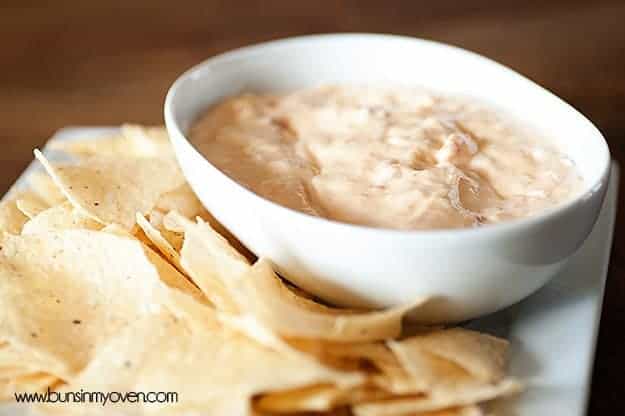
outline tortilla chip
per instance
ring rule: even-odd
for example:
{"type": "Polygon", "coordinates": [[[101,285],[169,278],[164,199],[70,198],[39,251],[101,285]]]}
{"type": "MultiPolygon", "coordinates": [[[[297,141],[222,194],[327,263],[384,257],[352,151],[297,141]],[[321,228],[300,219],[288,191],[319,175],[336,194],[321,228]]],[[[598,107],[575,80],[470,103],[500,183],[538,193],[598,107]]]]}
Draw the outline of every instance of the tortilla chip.
{"type": "Polygon", "coordinates": [[[371,341],[395,337],[401,333],[401,322],[405,313],[423,303],[425,299],[417,301],[413,304],[383,311],[358,313],[354,311],[326,307],[300,296],[288,289],[275,274],[269,262],[262,258],[251,268],[246,259],[206,223],[198,218],[197,224],[180,217],[168,216],[167,220],[175,223],[171,226],[176,229],[185,229],[185,240],[181,254],[181,263],[198,286],[212,302],[230,312],[236,311],[231,306],[233,300],[238,306],[238,310],[253,316],[262,324],[283,336],[307,338],[315,338],[347,342],[371,341]]]}
{"type": "MultiPolygon", "coordinates": [[[[484,416],[483,411],[477,406],[468,406],[464,407],[458,407],[428,412],[424,412],[410,413],[406,416],[484,416]]],[[[376,415],[373,412],[371,415],[372,416],[376,415]]],[[[402,416],[398,414],[397,416],[402,416]]]]}
{"type": "Polygon", "coordinates": [[[406,375],[395,356],[385,344],[380,342],[351,343],[324,341],[315,339],[295,339],[291,338],[286,341],[290,347],[315,357],[325,364],[337,368],[353,371],[358,370],[367,371],[368,373],[389,374],[400,373],[406,377],[406,375]]]}
{"type": "Polygon", "coordinates": [[[508,341],[483,333],[457,327],[439,331],[434,331],[413,337],[400,342],[404,348],[416,347],[454,363],[469,372],[472,376],[481,381],[490,383],[499,381],[505,376],[505,369],[506,353],[508,346],[508,341]]]}
{"type": "Polygon", "coordinates": [[[388,344],[406,371],[414,377],[419,379],[422,384],[419,389],[428,390],[434,388],[458,388],[464,384],[487,383],[493,383],[499,381],[503,378],[505,367],[505,354],[507,347],[507,342],[488,335],[460,328],[432,331],[405,339],[401,341],[389,341],[388,344]]]}
{"type": "MultiPolygon", "coordinates": [[[[248,264],[257,260],[257,257],[250,251],[215,218],[210,212],[207,211],[200,216],[203,221],[208,223],[210,227],[229,243],[232,248],[247,260],[248,264]]],[[[171,232],[178,233],[184,233],[189,224],[188,218],[184,218],[181,214],[175,211],[171,211],[162,218],[163,228],[171,232]]]]}
{"type": "Polygon", "coordinates": [[[150,212],[148,219],[152,227],[159,231],[162,237],[179,253],[181,251],[184,239],[184,233],[168,230],[165,226],[164,221],[165,215],[159,211],[155,210],[150,212]]]}
{"type": "Polygon", "coordinates": [[[184,179],[174,160],[153,158],[129,158],[97,157],[86,159],[79,165],[54,166],[36,149],[35,155],[70,202],[87,216],[103,224],[117,223],[130,230],[135,224],[135,216],[137,212],[147,214],[152,210],[161,195],[184,184],[184,179]]]}
{"type": "Polygon", "coordinates": [[[35,234],[48,231],[66,229],[81,229],[98,230],[104,227],[99,223],[86,216],[80,211],[76,209],[67,201],[61,204],[44,210],[31,218],[23,227],[22,234],[35,234]]]}
{"type": "Polygon", "coordinates": [[[32,192],[49,206],[54,206],[66,201],[66,198],[47,173],[43,171],[37,171],[30,174],[27,179],[28,187],[32,192]]]}
{"type": "Polygon", "coordinates": [[[134,149],[140,149],[141,154],[147,157],[175,157],[166,129],[162,126],[147,127],[134,124],[124,124],[121,128],[122,134],[132,142],[134,149]]]}
{"type": "Polygon", "coordinates": [[[26,367],[22,367],[13,365],[5,365],[0,367],[0,385],[3,380],[9,381],[25,375],[32,374],[26,367]]]}
{"type": "Polygon", "coordinates": [[[305,338],[312,338],[345,342],[359,342],[380,340],[397,337],[401,332],[402,317],[409,311],[424,303],[426,299],[419,300],[411,304],[382,311],[361,312],[327,307],[300,296],[289,290],[275,274],[269,261],[261,258],[245,275],[238,279],[232,279],[229,287],[241,310],[256,317],[260,322],[283,336],[305,338]]]}
{"type": "Polygon", "coordinates": [[[153,264],[164,261],[154,253],[150,255],[141,243],[136,240],[109,233],[84,230],[63,230],[54,232],[19,236],[5,235],[0,253],[0,302],[3,306],[0,322],[0,338],[19,348],[34,351],[48,366],[44,371],[69,381],[92,359],[99,345],[115,336],[133,320],[152,313],[162,302],[166,286],[162,282],[159,272],[167,266],[153,264]]]}
{"type": "Polygon", "coordinates": [[[109,136],[97,137],[88,137],[83,139],[51,141],[49,145],[50,149],[61,151],[75,156],[86,157],[97,155],[102,156],[141,157],[173,157],[173,149],[171,148],[167,134],[163,127],[143,127],[135,125],[124,125],[118,133],[109,136]]]}
{"type": "Polygon", "coordinates": [[[418,345],[402,342],[388,341],[387,343],[395,354],[402,366],[411,378],[411,383],[406,383],[406,391],[403,393],[429,392],[436,390],[452,391],[461,389],[475,385],[482,385],[463,368],[454,363],[430,353],[418,347],[418,345]]]}
{"type": "MultiPolygon", "coordinates": [[[[100,348],[96,357],[67,390],[86,389],[93,391],[161,391],[178,393],[178,403],[156,404],[137,403],[131,405],[134,412],[159,410],[164,414],[177,414],[194,411],[206,415],[240,416],[249,414],[251,398],[260,393],[301,388],[305,386],[330,383],[349,388],[361,382],[362,378],[358,375],[340,372],[324,367],[311,360],[285,356],[255,343],[244,336],[224,328],[220,331],[202,328],[163,310],[158,314],[133,321],[122,333],[100,348]]],[[[109,414],[113,410],[121,410],[123,405],[112,405],[104,408],[99,404],[89,408],[89,414],[109,414]]],[[[204,307],[202,319],[210,319],[212,309],[204,307]]],[[[219,325],[214,319],[212,326],[219,325]]]]}
{"type": "MultiPolygon", "coordinates": [[[[491,356],[492,363],[488,363],[488,354],[476,353],[479,358],[475,359],[470,352],[478,350],[472,341],[467,343],[467,351],[461,351],[462,343],[466,338],[476,336],[470,331],[460,330],[435,331],[400,341],[387,341],[389,346],[408,375],[407,379],[396,379],[392,390],[397,393],[408,394],[420,393],[424,396],[413,398],[400,398],[392,401],[392,407],[388,401],[381,403],[369,403],[360,405],[355,408],[357,416],[378,415],[413,414],[415,412],[433,411],[456,406],[465,406],[518,392],[522,386],[514,380],[504,379],[494,379],[492,374],[485,378],[483,369],[498,368],[499,353],[491,356]],[[456,349],[460,356],[470,361],[474,360],[480,365],[474,364],[466,367],[455,357],[449,359],[444,356],[456,349]],[[442,340],[440,352],[436,347],[438,340],[442,340]],[[477,373],[473,374],[469,368],[480,368],[477,373]]],[[[497,370],[493,374],[498,374],[497,370]]]]}
{"type": "MultiPolygon", "coordinates": [[[[44,358],[37,356],[36,352],[27,349],[20,346],[15,346],[5,341],[0,350],[0,367],[4,369],[10,368],[23,374],[29,374],[34,372],[38,372],[45,368],[45,362],[44,358]]],[[[0,378],[9,376],[4,372],[0,372],[0,378]]]]}
{"type": "Polygon", "coordinates": [[[28,220],[28,218],[17,206],[15,199],[7,199],[0,202],[0,233],[5,232],[13,234],[20,234],[23,226],[28,220]]]}
{"type": "Polygon", "coordinates": [[[171,211],[162,217],[159,218],[164,228],[170,231],[184,234],[187,229],[188,228],[193,226],[193,222],[188,218],[183,217],[181,214],[175,211],[171,211]]]}
{"type": "MultiPolygon", "coordinates": [[[[436,415],[438,411],[442,411],[444,416],[446,409],[471,407],[475,404],[491,400],[500,397],[518,393],[521,389],[520,384],[512,380],[505,380],[496,384],[486,384],[455,391],[454,393],[420,396],[422,397],[389,399],[377,402],[373,401],[368,403],[358,404],[353,407],[354,416],[393,416],[431,414],[436,415]]],[[[453,415],[456,413],[449,413],[453,415]]]]}
{"type": "Polygon", "coordinates": [[[189,185],[185,183],[185,184],[173,190],[163,194],[156,203],[155,208],[163,213],[167,213],[171,211],[175,211],[187,218],[194,218],[198,216],[204,217],[208,214],[206,210],[197,198],[189,185]]]}
{"type": "Polygon", "coordinates": [[[141,213],[137,213],[136,217],[136,221],[140,228],[142,229],[146,236],[151,242],[167,260],[175,266],[181,271],[185,270],[180,263],[180,254],[163,236],[141,213]]]}
{"type": "Polygon", "coordinates": [[[203,303],[207,300],[200,290],[179,271],[150,248],[144,246],[145,255],[152,263],[157,270],[161,280],[169,286],[169,287],[177,289],[186,294],[191,296],[199,302],[203,303]]]}
{"type": "Polygon", "coordinates": [[[50,207],[50,206],[34,194],[26,194],[21,196],[16,200],[16,204],[19,210],[30,219],[37,215],[41,212],[45,210],[50,207]]]}
{"type": "MultiPolygon", "coordinates": [[[[124,228],[117,224],[114,223],[106,225],[100,231],[109,233],[117,235],[128,238],[138,238],[133,234],[124,228]]],[[[148,245],[140,239],[138,240],[145,244],[143,245],[148,245]]],[[[150,241],[146,239],[146,243],[150,241]]]]}
{"type": "Polygon", "coordinates": [[[37,373],[25,374],[12,378],[6,379],[0,378],[0,401],[7,400],[15,400],[15,394],[24,393],[44,392],[48,388],[58,383],[59,379],[49,374],[38,372],[37,373]]]}
{"type": "Polygon", "coordinates": [[[416,416],[485,416],[481,409],[477,406],[465,406],[467,407],[447,409],[438,411],[428,412],[422,413],[416,416]]]}
{"type": "Polygon", "coordinates": [[[260,397],[254,402],[254,408],[262,412],[278,413],[313,412],[322,412],[329,411],[336,408],[372,400],[381,400],[390,396],[388,393],[374,387],[365,385],[359,386],[349,389],[341,388],[334,385],[317,385],[308,387],[281,392],[267,394],[260,397]]]}
{"type": "Polygon", "coordinates": [[[228,243],[222,236],[218,234],[206,223],[200,219],[195,223],[180,216],[176,219],[185,230],[185,237],[181,252],[180,262],[186,272],[205,295],[218,309],[228,312],[236,312],[237,308],[227,287],[227,282],[247,272],[250,266],[246,259],[233,248],[228,243]]]}

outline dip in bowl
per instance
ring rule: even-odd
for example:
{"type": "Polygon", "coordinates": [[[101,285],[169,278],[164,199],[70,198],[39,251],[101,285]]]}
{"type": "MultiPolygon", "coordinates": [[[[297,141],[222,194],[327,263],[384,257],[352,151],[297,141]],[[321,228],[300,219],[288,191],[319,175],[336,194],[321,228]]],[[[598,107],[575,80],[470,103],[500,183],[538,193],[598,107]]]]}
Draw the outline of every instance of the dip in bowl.
{"type": "MultiPolygon", "coordinates": [[[[283,276],[305,289],[335,304],[347,306],[385,307],[409,302],[420,296],[432,296],[433,300],[414,317],[432,322],[460,321],[495,311],[516,302],[538,289],[563,266],[588,235],[598,215],[606,188],[609,171],[609,152],[603,137],[591,123],[574,109],[544,89],[511,70],[480,56],[457,48],[423,40],[385,35],[323,35],[288,39],[244,48],[212,58],[186,72],[171,87],[165,103],[165,121],[182,170],[200,199],[216,218],[257,255],[270,258],[283,276]],[[206,111],[226,99],[246,92],[279,94],[322,85],[392,85],[394,89],[421,87],[446,95],[468,97],[510,115],[517,123],[541,134],[574,166],[579,182],[571,195],[530,215],[491,224],[462,224],[462,228],[434,227],[387,227],[385,222],[360,224],[290,208],[259,196],[211,163],[190,140],[191,128],[206,111]]],[[[371,203],[371,210],[383,211],[371,203]]],[[[377,218],[384,218],[384,212],[377,212],[377,218]]]]}
{"type": "Polygon", "coordinates": [[[397,87],[325,85],[282,94],[262,94],[246,93],[227,99],[208,110],[192,127],[188,135],[192,143],[214,166],[257,194],[284,206],[312,215],[352,224],[405,230],[477,227],[530,216],[570,199],[580,188],[581,180],[572,161],[537,133],[524,129],[505,116],[474,100],[443,96],[420,88],[397,87]]]}

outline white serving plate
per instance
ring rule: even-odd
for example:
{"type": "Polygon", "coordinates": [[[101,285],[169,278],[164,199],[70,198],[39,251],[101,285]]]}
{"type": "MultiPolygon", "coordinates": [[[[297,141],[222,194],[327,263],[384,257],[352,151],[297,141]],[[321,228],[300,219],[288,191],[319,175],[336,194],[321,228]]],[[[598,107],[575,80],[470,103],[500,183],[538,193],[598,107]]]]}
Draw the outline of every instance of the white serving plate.
{"type": "MultiPolygon", "coordinates": [[[[598,221],[589,237],[568,265],[548,284],[529,298],[513,306],[483,318],[472,321],[467,326],[507,338],[511,341],[510,358],[510,372],[527,384],[527,391],[517,398],[504,401],[493,406],[499,416],[581,416],[585,414],[588,398],[598,329],[615,219],[619,171],[618,166],[613,164],[608,192],[598,221]]],[[[115,128],[70,127],[60,130],[49,141],[68,140],[109,133],[115,128]]],[[[22,416],[29,413],[25,407],[15,404],[0,406],[0,416],[22,416]]],[[[27,176],[40,167],[33,162],[15,183],[14,188],[24,186],[27,176]]],[[[51,154],[53,159],[63,156],[51,154]]]]}

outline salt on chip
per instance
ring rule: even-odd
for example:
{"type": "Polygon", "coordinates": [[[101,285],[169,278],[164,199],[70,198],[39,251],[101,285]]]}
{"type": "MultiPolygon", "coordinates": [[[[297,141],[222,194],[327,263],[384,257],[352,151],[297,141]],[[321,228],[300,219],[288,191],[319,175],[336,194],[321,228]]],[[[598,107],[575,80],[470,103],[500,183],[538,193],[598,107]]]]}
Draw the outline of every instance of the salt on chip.
{"type": "MultiPolygon", "coordinates": [[[[362,377],[356,374],[341,372],[323,366],[312,360],[286,356],[259,345],[242,335],[224,328],[220,331],[211,330],[217,321],[203,329],[185,319],[178,318],[163,309],[159,314],[135,320],[119,335],[100,348],[97,355],[75,381],[66,387],[70,391],[83,388],[93,391],[153,391],[178,392],[177,403],[157,404],[136,403],[131,405],[134,412],[159,411],[163,414],[199,413],[209,416],[242,416],[250,414],[251,399],[256,395],[273,391],[284,391],[312,385],[332,383],[345,388],[350,388],[362,382],[362,377]]],[[[106,408],[98,405],[89,408],[89,414],[109,414],[124,407],[113,405],[106,408]]],[[[212,309],[205,307],[202,319],[209,319],[212,309]]]]}
{"type": "Polygon", "coordinates": [[[87,230],[61,230],[61,231],[19,236],[5,235],[0,253],[0,302],[3,306],[0,312],[0,337],[14,346],[35,352],[49,367],[43,370],[65,380],[72,379],[93,357],[100,344],[114,337],[132,321],[153,312],[162,302],[166,287],[161,280],[160,269],[168,270],[164,262],[155,252],[150,255],[143,245],[136,240],[114,234],[87,230]]]}
{"type": "Polygon", "coordinates": [[[161,195],[184,184],[184,179],[175,161],[170,159],[148,158],[96,157],[86,159],[77,165],[53,166],[40,151],[35,150],[35,155],[70,202],[86,215],[102,224],[117,223],[130,230],[135,224],[135,216],[137,212],[148,213],[152,210],[161,195]]]}

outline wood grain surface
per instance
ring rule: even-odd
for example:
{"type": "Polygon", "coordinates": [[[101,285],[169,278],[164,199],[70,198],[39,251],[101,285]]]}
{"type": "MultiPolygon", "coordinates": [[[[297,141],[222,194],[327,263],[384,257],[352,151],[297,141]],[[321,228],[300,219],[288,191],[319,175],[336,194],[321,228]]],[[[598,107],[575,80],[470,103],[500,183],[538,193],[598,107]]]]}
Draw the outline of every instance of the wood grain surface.
{"type": "MultiPolygon", "coordinates": [[[[111,1],[58,0],[54,1],[2,0],[0,6],[0,191],[4,192],[32,158],[32,148],[43,144],[54,131],[67,125],[111,125],[127,121],[162,124],[162,105],[166,89],[181,71],[214,54],[251,43],[295,35],[328,32],[383,32],[417,36],[459,45],[497,60],[535,80],[572,104],[594,121],[607,138],[614,158],[625,164],[625,1],[462,1],[440,0],[414,1],[234,1],[159,1],[153,0],[111,1]]],[[[591,415],[624,415],[625,411],[625,219],[622,209],[619,214],[600,332],[589,411],[591,415]]]]}

